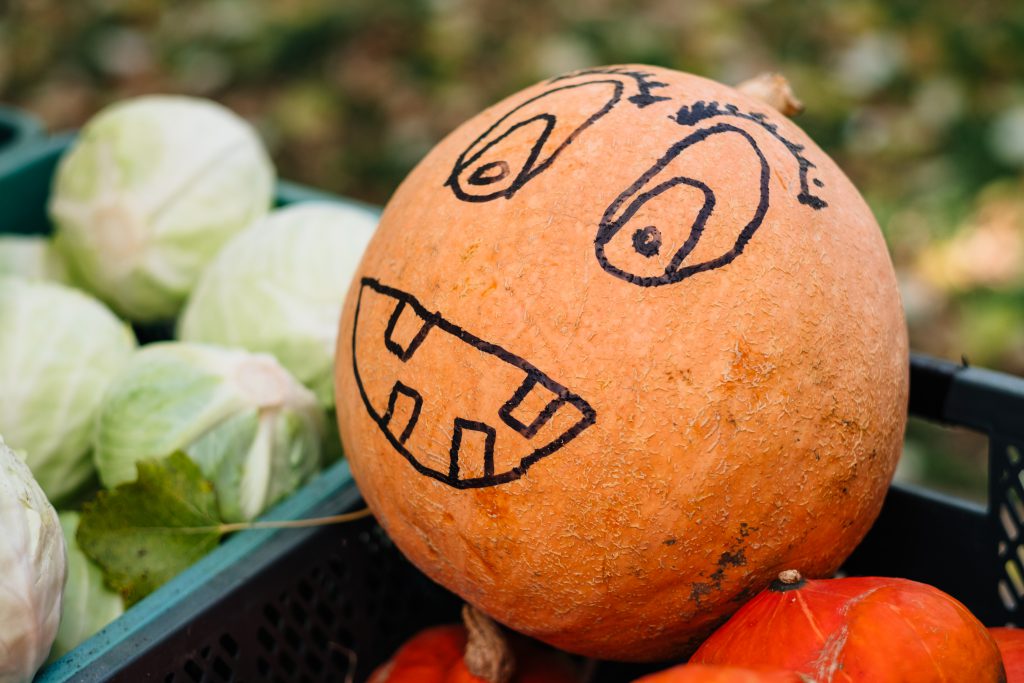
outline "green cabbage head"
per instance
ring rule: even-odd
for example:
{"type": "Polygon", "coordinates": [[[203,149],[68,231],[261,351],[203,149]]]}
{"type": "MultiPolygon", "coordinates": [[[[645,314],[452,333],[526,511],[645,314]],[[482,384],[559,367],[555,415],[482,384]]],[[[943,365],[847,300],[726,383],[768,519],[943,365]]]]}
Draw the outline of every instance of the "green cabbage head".
{"type": "Polygon", "coordinates": [[[113,381],[103,399],[96,427],[95,459],[102,483],[109,488],[136,479],[136,462],[145,458],[160,458],[180,450],[187,453],[215,487],[225,521],[248,521],[303,484],[320,466],[325,417],[314,396],[271,356],[209,345],[169,342],[144,346],[113,381]]]}
{"type": "Polygon", "coordinates": [[[92,118],[57,167],[49,209],[56,228],[56,239],[73,277],[123,315],[135,321],[156,321],[174,317],[202,270],[229,238],[270,210],[275,173],[265,149],[252,127],[226,108],[211,101],[180,96],[146,96],[115,103],[92,118]]]}
{"type": "Polygon", "coordinates": [[[65,544],[57,514],[34,479],[30,470],[0,438],[0,683],[28,683],[46,659],[58,629],[66,570],[65,544]]]}
{"type": "Polygon", "coordinates": [[[79,290],[53,283],[33,282],[13,277],[0,277],[0,430],[11,447],[24,454],[27,463],[50,500],[59,506],[93,477],[95,471],[90,452],[93,424],[103,394],[116,373],[127,363],[137,345],[131,330],[101,303],[79,290]]]}
{"type": "Polygon", "coordinates": [[[314,393],[327,409],[334,405],[333,370],[338,326],[345,295],[377,223],[377,215],[370,211],[336,203],[312,202],[293,205],[276,211],[232,239],[202,275],[179,320],[178,335],[182,340],[229,345],[272,354],[314,393]]]}
{"type": "Polygon", "coordinates": [[[37,235],[8,235],[0,234],[0,276],[14,275],[33,280],[45,280],[64,283],[69,282],[65,265],[61,256],[49,238],[37,235]]]}

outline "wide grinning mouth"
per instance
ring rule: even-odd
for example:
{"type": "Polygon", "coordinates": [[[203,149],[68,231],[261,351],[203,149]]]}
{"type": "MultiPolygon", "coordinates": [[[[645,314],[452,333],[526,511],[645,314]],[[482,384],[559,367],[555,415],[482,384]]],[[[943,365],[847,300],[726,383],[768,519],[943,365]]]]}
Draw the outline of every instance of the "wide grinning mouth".
{"type": "Polygon", "coordinates": [[[422,474],[459,489],[499,485],[520,479],[538,461],[560,450],[596,421],[596,413],[589,403],[525,359],[456,325],[438,312],[429,311],[412,294],[384,285],[374,278],[362,278],[352,335],[353,371],[365,408],[393,448],[422,474]],[[464,372],[464,377],[437,377],[438,367],[464,372]]]}

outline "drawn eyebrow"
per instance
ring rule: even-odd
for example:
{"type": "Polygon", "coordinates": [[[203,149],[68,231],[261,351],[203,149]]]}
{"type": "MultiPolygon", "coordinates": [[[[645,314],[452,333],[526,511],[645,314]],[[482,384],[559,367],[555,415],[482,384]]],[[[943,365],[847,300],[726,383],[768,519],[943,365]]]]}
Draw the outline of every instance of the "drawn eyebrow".
{"type": "MultiPolygon", "coordinates": [[[[778,125],[769,121],[764,113],[742,111],[737,105],[727,103],[723,105],[716,101],[698,101],[694,103],[683,105],[670,119],[682,126],[694,126],[711,118],[723,116],[739,118],[754,122],[773,136],[785,147],[798,163],[801,190],[797,197],[798,201],[816,210],[829,206],[825,200],[811,192],[808,176],[810,170],[816,168],[815,164],[803,154],[805,147],[788,139],[780,133],[778,125]]],[[[825,183],[816,177],[812,183],[819,188],[823,188],[825,183]]]]}
{"type": "Polygon", "coordinates": [[[656,76],[651,72],[647,72],[632,70],[622,67],[600,67],[596,68],[583,69],[549,79],[548,83],[552,83],[567,79],[583,77],[589,75],[619,75],[633,78],[639,91],[627,99],[640,109],[660,101],[669,101],[671,97],[663,95],[654,95],[651,91],[668,87],[668,83],[652,80],[656,76]]]}

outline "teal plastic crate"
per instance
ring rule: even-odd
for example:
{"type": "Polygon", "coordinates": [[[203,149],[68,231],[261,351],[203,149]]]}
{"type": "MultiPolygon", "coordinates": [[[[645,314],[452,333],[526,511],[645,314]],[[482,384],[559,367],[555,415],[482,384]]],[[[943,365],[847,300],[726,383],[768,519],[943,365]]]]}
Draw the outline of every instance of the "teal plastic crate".
{"type": "Polygon", "coordinates": [[[44,134],[42,125],[37,119],[17,109],[0,106],[0,153],[31,140],[41,138],[44,134]]]}
{"type": "MultiPolygon", "coordinates": [[[[176,652],[168,647],[167,640],[180,630],[190,631],[213,606],[235,591],[245,591],[248,584],[279,560],[287,556],[316,534],[308,531],[286,530],[251,530],[235,534],[213,551],[126,612],[119,618],[75,649],[37,674],[36,683],[45,683],[123,680],[140,680],[124,670],[131,666],[143,676],[158,672],[163,673],[163,681],[173,672],[176,652]]],[[[290,520],[335,514],[358,503],[359,497],[345,462],[339,462],[262,517],[266,520],[290,520]]],[[[238,627],[226,611],[226,630],[213,639],[213,645],[238,627]]]]}

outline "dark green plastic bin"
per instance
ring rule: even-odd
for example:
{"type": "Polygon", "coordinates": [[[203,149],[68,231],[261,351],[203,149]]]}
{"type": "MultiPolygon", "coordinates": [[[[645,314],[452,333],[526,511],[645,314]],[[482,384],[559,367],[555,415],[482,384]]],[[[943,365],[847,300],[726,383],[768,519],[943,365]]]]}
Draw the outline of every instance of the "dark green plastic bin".
{"type": "Polygon", "coordinates": [[[34,117],[20,110],[0,105],[0,156],[6,151],[14,148],[19,145],[42,137],[44,133],[41,123],[34,117]]]}

